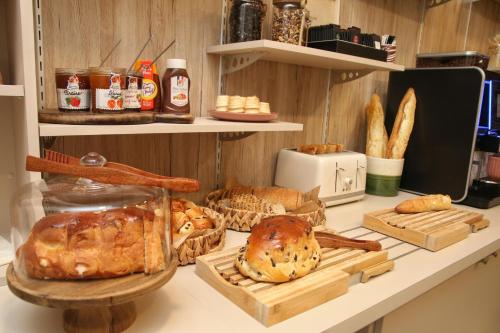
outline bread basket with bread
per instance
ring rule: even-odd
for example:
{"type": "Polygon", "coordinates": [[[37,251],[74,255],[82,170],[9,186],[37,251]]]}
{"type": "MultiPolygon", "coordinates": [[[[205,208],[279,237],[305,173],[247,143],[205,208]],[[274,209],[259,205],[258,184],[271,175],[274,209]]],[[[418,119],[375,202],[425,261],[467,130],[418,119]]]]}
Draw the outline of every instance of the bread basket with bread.
{"type": "Polygon", "coordinates": [[[319,187],[305,193],[293,189],[276,187],[260,187],[244,186],[236,183],[234,184],[227,184],[225,189],[216,190],[208,194],[205,200],[207,206],[223,215],[228,229],[239,231],[250,231],[255,225],[259,224],[262,219],[278,215],[284,215],[297,216],[308,222],[313,226],[317,226],[325,224],[326,220],[325,213],[325,203],[318,199],[319,187]]]}
{"type": "Polygon", "coordinates": [[[184,265],[196,263],[196,257],[210,253],[222,249],[225,243],[226,223],[222,215],[211,209],[206,207],[200,207],[188,200],[182,199],[172,199],[171,204],[171,222],[174,246],[177,250],[179,265],[184,265]]]}

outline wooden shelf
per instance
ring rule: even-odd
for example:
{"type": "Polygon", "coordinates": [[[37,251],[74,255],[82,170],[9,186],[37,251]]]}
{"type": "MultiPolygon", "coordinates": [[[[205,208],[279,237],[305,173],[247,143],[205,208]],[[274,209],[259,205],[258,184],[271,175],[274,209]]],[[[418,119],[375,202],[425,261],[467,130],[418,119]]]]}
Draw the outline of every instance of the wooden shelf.
{"type": "Polygon", "coordinates": [[[177,124],[159,123],[136,125],[72,125],[39,123],[39,134],[41,137],[50,136],[66,136],[107,135],[146,134],[171,133],[207,133],[230,132],[256,132],[279,131],[303,131],[303,125],[298,123],[282,122],[278,121],[259,123],[249,123],[241,122],[221,121],[206,117],[196,118],[193,124],[177,124]]]}
{"type": "Polygon", "coordinates": [[[490,67],[492,68],[488,68],[488,70],[493,72],[500,73],[500,67],[490,67]]]}
{"type": "Polygon", "coordinates": [[[373,71],[377,70],[392,71],[404,71],[404,66],[386,62],[369,59],[345,54],[289,44],[268,40],[258,40],[254,41],[211,46],[207,48],[207,54],[216,54],[226,56],[239,55],[251,53],[263,53],[257,60],[264,60],[327,69],[357,71],[363,70],[373,71]]]}
{"type": "Polygon", "coordinates": [[[24,96],[24,85],[0,85],[0,96],[16,96],[20,97],[24,96]]]}

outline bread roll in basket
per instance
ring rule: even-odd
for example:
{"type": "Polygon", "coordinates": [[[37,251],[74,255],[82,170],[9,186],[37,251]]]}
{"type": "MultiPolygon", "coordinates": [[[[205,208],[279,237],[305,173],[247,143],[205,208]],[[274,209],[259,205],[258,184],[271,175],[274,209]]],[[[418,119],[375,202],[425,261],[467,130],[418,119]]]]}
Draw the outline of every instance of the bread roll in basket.
{"type": "MultiPolygon", "coordinates": [[[[246,209],[234,208],[227,205],[225,200],[235,194],[234,188],[232,189],[221,189],[209,193],[205,199],[205,204],[210,208],[222,214],[226,222],[228,229],[239,231],[251,231],[252,227],[260,223],[262,219],[284,214],[298,217],[308,222],[313,226],[324,225],[326,221],[325,212],[326,205],[318,199],[307,201],[312,204],[313,208],[304,210],[302,214],[299,209],[294,212],[289,211],[285,212],[280,212],[272,213],[273,207],[266,212],[260,212],[246,209]]],[[[256,195],[260,195],[266,188],[259,188],[256,195]]],[[[246,188],[243,192],[254,191],[250,188],[246,188]]],[[[291,200],[286,200],[289,206],[291,200]]],[[[286,192],[290,189],[284,189],[286,192]]],[[[276,193],[273,189],[273,195],[276,193]]]]}

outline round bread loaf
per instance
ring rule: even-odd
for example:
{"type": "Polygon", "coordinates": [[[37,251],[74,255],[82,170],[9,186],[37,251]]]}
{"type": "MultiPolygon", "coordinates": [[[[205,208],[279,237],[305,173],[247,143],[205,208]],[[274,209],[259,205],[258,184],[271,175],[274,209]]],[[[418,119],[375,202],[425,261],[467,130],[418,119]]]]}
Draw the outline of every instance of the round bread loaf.
{"type": "Polygon", "coordinates": [[[321,253],[319,244],[315,238],[311,225],[306,221],[292,216],[282,215],[264,219],[252,229],[246,245],[240,249],[235,264],[241,274],[258,281],[273,282],[286,282],[306,275],[318,265],[321,253]]]}

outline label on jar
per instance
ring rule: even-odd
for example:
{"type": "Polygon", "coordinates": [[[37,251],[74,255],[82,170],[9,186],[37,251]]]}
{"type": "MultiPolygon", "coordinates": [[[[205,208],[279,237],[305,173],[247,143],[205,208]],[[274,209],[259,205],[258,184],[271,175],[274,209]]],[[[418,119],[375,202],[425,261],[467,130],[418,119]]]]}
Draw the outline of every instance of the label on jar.
{"type": "Polygon", "coordinates": [[[171,101],[170,99],[171,104],[181,107],[187,105],[189,101],[189,79],[184,76],[173,76],[170,78],[171,82],[170,86],[171,92],[170,90],[171,101]]]}
{"type": "Polygon", "coordinates": [[[68,79],[67,87],[64,89],[58,88],[57,90],[58,104],[60,108],[64,109],[73,110],[90,109],[90,89],[80,89],[79,84],[79,79],[77,75],[71,75],[68,79]]]}
{"type": "Polygon", "coordinates": [[[143,79],[142,92],[142,99],[147,101],[154,100],[158,92],[158,88],[155,82],[151,79],[145,79],[147,78],[143,79]]]}
{"type": "Polygon", "coordinates": [[[126,91],[125,89],[124,96],[124,103],[123,101],[124,108],[129,109],[140,109],[141,105],[141,91],[138,87],[138,79],[134,77],[130,77],[129,80],[128,87],[126,91]]]}
{"type": "Polygon", "coordinates": [[[109,89],[96,89],[95,95],[96,105],[96,109],[113,110],[119,111],[124,109],[123,102],[123,96],[121,86],[121,79],[119,74],[113,74],[110,79],[110,85],[109,89]]]}

